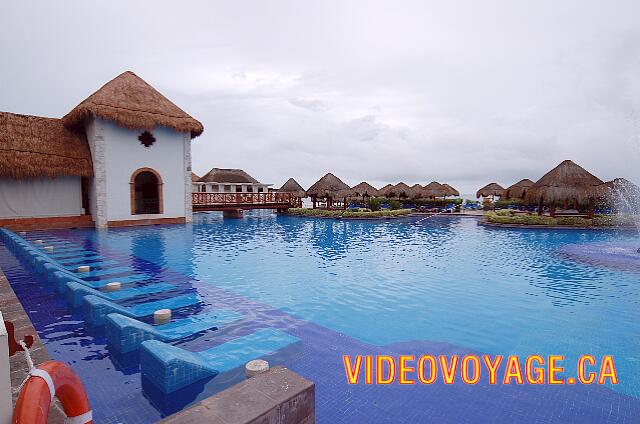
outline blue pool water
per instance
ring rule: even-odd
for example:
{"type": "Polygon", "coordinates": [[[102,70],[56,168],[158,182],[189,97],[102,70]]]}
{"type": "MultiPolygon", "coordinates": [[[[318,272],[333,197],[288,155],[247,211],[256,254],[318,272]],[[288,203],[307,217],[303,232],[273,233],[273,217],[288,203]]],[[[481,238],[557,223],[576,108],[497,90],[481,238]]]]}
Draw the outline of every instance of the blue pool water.
{"type": "MultiPolygon", "coordinates": [[[[242,318],[216,330],[206,330],[172,344],[193,351],[202,351],[266,327],[285,331],[301,341],[268,357],[270,362],[287,366],[316,383],[317,416],[320,423],[359,422],[637,422],[640,411],[640,272],[581,261],[564,254],[567,246],[636,242],[633,234],[596,231],[519,230],[486,228],[472,218],[436,218],[417,223],[417,218],[382,221],[347,221],[279,216],[264,211],[247,214],[243,220],[223,220],[220,214],[197,214],[193,225],[159,226],[98,231],[85,229],[38,232],[38,236],[67,241],[108,261],[103,270],[86,275],[90,281],[122,281],[125,276],[145,275],[145,284],[168,283],[176,288],[148,296],[153,300],[192,293],[202,302],[174,312],[176,319],[220,309],[236,311],[242,318]],[[490,386],[483,380],[480,385],[347,386],[344,375],[341,354],[425,354],[565,354],[569,362],[582,354],[613,354],[621,382],[615,386],[490,386]]],[[[105,346],[104,330],[86,328],[80,311],[70,311],[66,303],[41,281],[36,280],[3,248],[0,263],[53,358],[71,363],[85,381],[99,422],[148,423],[242,380],[241,368],[166,397],[140,377],[138,358],[117,356],[105,346]]],[[[77,250],[67,254],[70,266],[76,265],[77,250]]],[[[135,306],[136,300],[123,300],[122,306],[135,306]]]]}

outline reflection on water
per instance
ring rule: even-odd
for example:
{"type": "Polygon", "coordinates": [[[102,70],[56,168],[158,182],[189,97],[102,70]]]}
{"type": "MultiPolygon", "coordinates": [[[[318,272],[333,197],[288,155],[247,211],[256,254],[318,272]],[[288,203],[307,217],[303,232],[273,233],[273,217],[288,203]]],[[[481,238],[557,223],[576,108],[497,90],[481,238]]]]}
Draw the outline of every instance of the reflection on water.
{"type": "Polygon", "coordinates": [[[620,375],[625,376],[617,390],[632,394],[640,394],[640,339],[636,337],[640,311],[640,274],[576,261],[561,253],[564,246],[625,241],[624,236],[601,232],[492,229],[479,226],[473,218],[440,217],[416,223],[417,218],[377,221],[320,219],[280,216],[266,212],[250,213],[243,219],[223,219],[219,213],[197,214],[193,225],[140,228],[108,231],[99,244],[225,289],[366,342],[379,345],[415,340],[443,341],[489,353],[563,354],[570,358],[587,353],[597,355],[614,354],[620,375]]]}

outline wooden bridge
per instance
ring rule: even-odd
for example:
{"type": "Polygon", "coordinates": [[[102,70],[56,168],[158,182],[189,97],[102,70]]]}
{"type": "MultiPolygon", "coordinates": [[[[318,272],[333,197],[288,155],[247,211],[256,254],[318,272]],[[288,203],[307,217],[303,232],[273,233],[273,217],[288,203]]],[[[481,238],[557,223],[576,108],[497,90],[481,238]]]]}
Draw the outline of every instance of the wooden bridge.
{"type": "Polygon", "coordinates": [[[301,199],[289,193],[276,193],[272,192],[262,193],[213,193],[197,192],[192,194],[192,205],[194,211],[223,211],[257,209],[271,209],[286,210],[290,208],[300,206],[301,199]]]}

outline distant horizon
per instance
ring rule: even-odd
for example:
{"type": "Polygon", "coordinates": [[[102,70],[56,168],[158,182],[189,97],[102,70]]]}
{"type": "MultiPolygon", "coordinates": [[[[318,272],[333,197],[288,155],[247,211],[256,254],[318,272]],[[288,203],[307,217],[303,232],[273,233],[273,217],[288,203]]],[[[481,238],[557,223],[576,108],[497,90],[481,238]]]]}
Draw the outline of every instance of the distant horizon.
{"type": "Polygon", "coordinates": [[[0,70],[0,111],[60,118],[89,95],[125,70],[131,70],[204,125],[204,133],[192,141],[192,168],[199,175],[215,166],[244,169],[259,180],[278,187],[291,176],[306,188],[329,171],[351,186],[364,180],[376,186],[400,182],[425,184],[434,180],[451,184],[461,192],[472,193],[491,181],[507,186],[523,178],[536,180],[563,160],[570,159],[605,181],[621,176],[640,184],[640,55],[633,54],[640,43],[640,3],[627,0],[611,3],[571,0],[560,4],[547,0],[511,3],[462,1],[453,3],[401,1],[390,4],[382,1],[264,2],[242,2],[194,2],[182,9],[165,0],[152,3],[119,0],[101,4],[99,14],[92,4],[46,1],[30,4],[14,2],[5,5],[0,32],[4,62],[0,70]]]}

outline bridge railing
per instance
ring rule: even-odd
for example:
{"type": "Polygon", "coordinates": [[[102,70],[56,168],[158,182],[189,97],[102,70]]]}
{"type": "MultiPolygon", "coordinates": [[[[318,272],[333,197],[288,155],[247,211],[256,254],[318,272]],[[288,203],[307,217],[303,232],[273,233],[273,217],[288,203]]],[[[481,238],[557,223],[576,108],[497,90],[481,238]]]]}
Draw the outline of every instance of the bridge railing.
{"type": "Polygon", "coordinates": [[[277,204],[286,204],[295,205],[298,199],[290,193],[276,193],[272,192],[262,193],[216,193],[196,192],[192,194],[192,204],[195,206],[232,205],[254,205],[277,204]]]}

